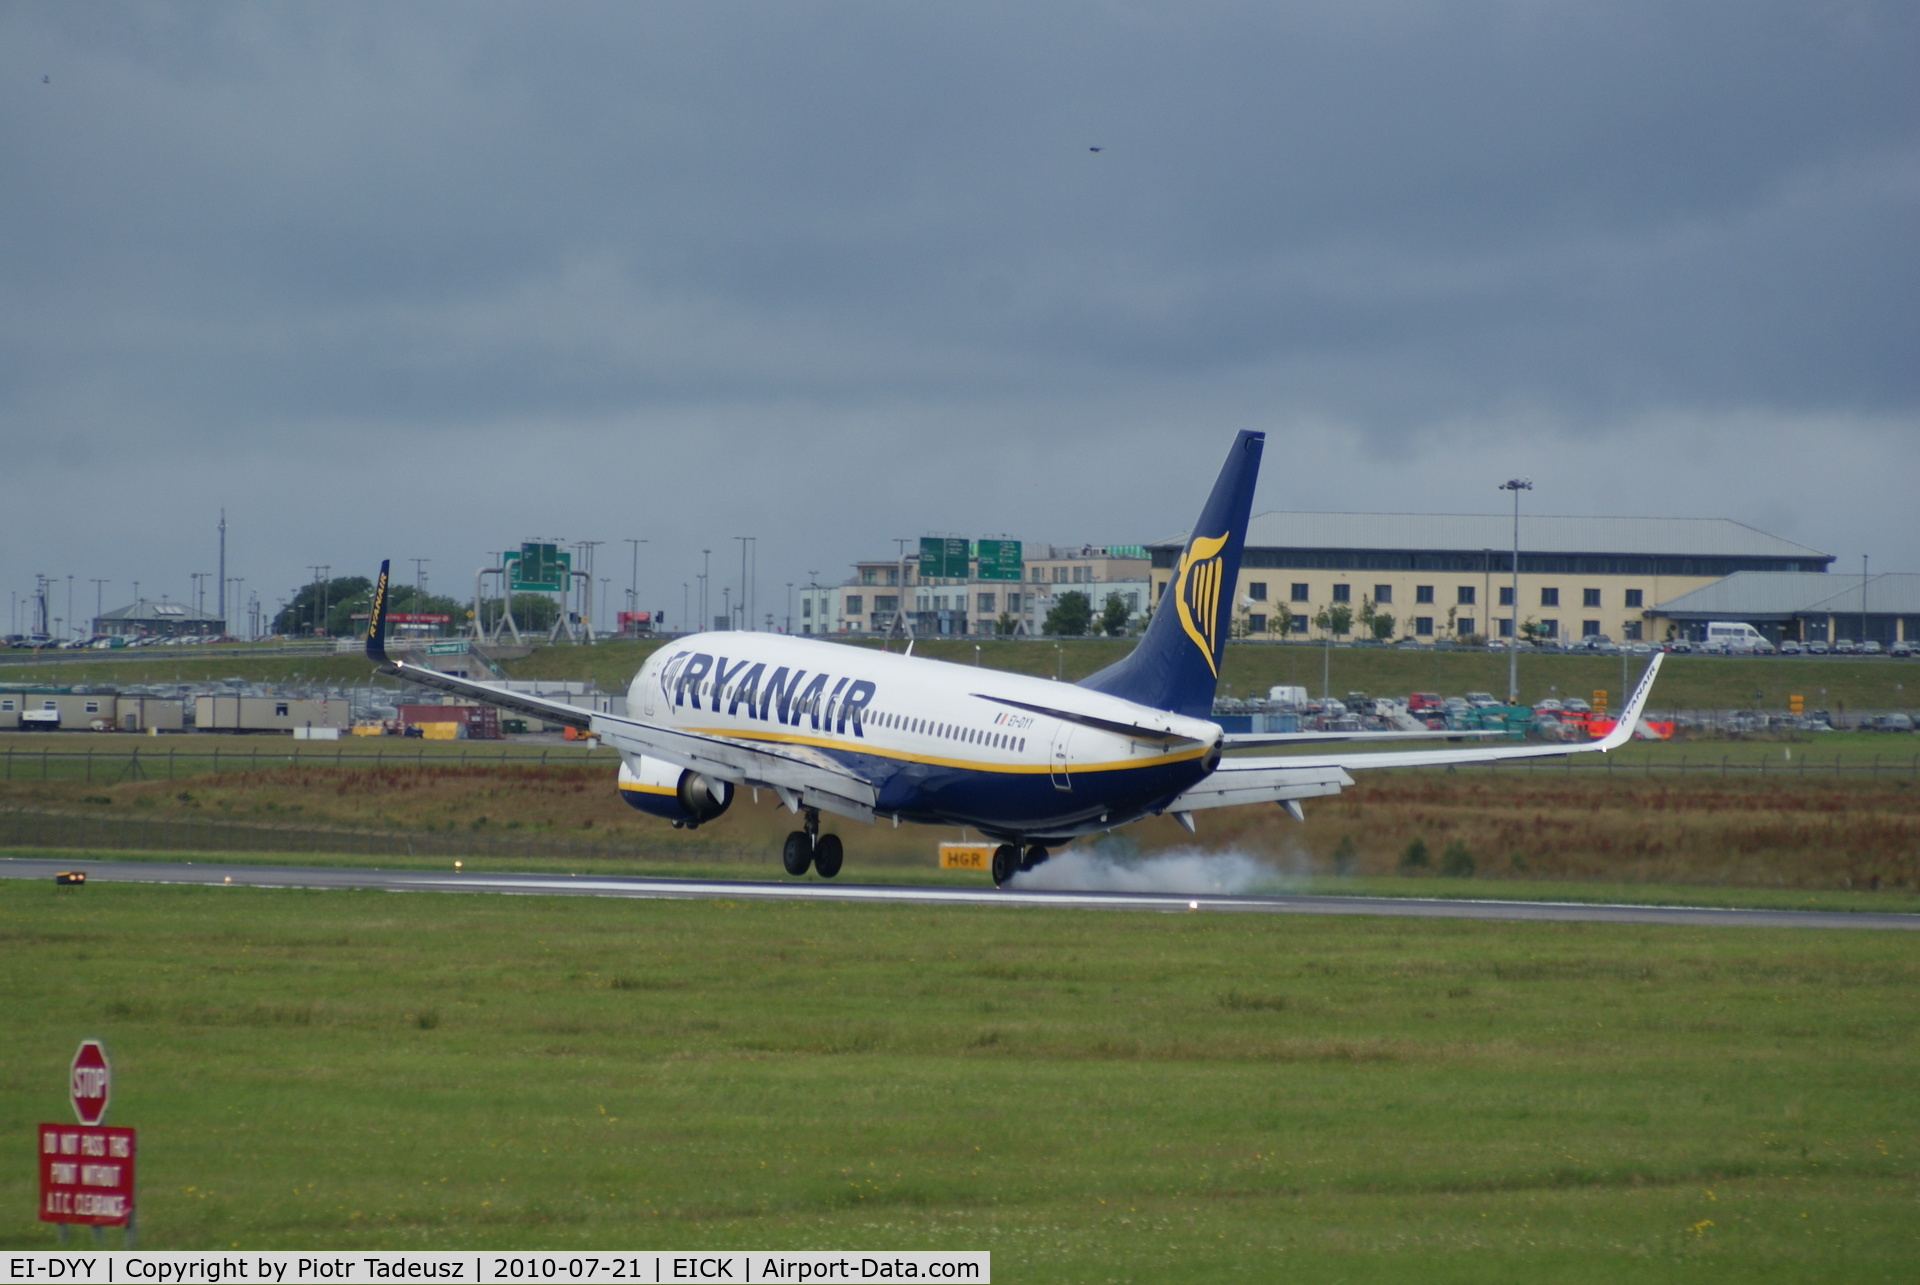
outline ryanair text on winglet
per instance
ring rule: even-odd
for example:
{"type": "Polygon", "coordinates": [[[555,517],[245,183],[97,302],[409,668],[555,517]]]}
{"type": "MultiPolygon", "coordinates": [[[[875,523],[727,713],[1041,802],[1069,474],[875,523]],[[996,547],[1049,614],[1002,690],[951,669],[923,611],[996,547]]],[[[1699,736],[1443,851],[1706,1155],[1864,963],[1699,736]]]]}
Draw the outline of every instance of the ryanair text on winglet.
{"type": "Polygon", "coordinates": [[[62,1285],[308,1285],[386,1285],[393,1282],[470,1282],[481,1285],[521,1282],[571,1282],[613,1285],[660,1285],[665,1282],[725,1282],[729,1285],[812,1285],[817,1282],[956,1282],[985,1285],[991,1281],[990,1252],[907,1251],[883,1253],[832,1251],[701,1253],[622,1252],[563,1254],[405,1251],[389,1253],[142,1251],[98,1251],[91,1253],[35,1251],[6,1253],[4,1282],[62,1285]]]}

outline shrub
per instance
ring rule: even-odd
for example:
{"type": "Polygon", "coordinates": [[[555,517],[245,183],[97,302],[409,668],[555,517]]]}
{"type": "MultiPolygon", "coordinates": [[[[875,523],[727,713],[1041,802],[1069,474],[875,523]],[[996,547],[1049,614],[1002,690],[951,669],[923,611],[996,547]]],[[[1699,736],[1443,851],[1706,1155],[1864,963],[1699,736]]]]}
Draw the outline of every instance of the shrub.
{"type": "Polygon", "coordinates": [[[1445,876],[1466,878],[1475,875],[1475,863],[1471,854],[1463,842],[1456,838],[1448,843],[1442,854],[1440,868],[1440,872],[1445,876]]]}
{"type": "Polygon", "coordinates": [[[1417,837],[1403,851],[1399,866],[1403,869],[1428,868],[1431,863],[1430,852],[1423,838],[1417,837]]]}
{"type": "Polygon", "coordinates": [[[1336,874],[1344,876],[1353,874],[1357,864],[1357,848],[1351,835],[1343,835],[1332,854],[1333,867],[1336,874]]]}

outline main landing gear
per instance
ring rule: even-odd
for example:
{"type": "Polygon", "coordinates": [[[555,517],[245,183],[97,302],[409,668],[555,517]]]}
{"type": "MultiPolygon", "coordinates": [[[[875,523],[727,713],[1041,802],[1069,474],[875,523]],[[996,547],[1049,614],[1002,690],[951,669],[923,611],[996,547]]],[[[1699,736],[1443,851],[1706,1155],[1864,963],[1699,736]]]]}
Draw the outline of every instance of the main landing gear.
{"type": "Polygon", "coordinates": [[[833,879],[840,871],[843,861],[843,847],[838,835],[819,833],[819,815],[817,809],[807,809],[804,814],[804,829],[788,833],[783,848],[783,865],[788,874],[795,877],[803,876],[810,866],[823,878],[833,879]]]}
{"type": "Polygon", "coordinates": [[[1040,845],[1029,845],[1023,850],[1014,844],[1004,844],[995,849],[991,865],[991,873],[995,887],[1002,886],[1017,873],[1032,870],[1047,860],[1049,855],[1048,850],[1040,845]]]}

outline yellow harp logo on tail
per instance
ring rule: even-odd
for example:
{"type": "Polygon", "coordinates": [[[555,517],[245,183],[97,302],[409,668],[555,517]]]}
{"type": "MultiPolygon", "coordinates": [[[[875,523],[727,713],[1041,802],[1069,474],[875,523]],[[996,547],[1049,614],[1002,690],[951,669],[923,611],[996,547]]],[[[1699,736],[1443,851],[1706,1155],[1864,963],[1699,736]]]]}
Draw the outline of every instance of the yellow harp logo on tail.
{"type": "Polygon", "coordinates": [[[1195,537],[1190,544],[1182,560],[1177,582],[1176,606],[1180,622],[1185,632],[1201,651],[1216,679],[1218,672],[1215,656],[1217,640],[1223,561],[1219,555],[1229,540],[1230,532],[1216,538],[1195,537]]]}

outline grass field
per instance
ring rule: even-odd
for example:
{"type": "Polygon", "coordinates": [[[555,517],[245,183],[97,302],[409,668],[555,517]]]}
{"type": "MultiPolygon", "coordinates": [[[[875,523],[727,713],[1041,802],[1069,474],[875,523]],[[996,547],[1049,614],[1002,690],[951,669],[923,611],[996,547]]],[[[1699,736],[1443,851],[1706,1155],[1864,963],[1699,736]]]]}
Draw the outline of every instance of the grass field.
{"type": "MultiPolygon", "coordinates": [[[[1801,693],[1808,709],[1920,709],[1920,664],[1888,658],[1722,657],[1675,655],[1666,662],[1653,704],[1662,709],[1785,709],[1788,694],[1801,693]]],[[[1301,685],[1319,694],[1324,672],[1332,694],[1402,695],[1421,689],[1456,695],[1471,690],[1506,692],[1507,657],[1500,653],[1235,643],[1226,649],[1221,694],[1262,696],[1273,684],[1301,685]]],[[[214,680],[229,677],[361,684],[370,674],[364,658],[354,654],[265,657],[220,656],[217,649],[181,649],[164,653],[0,667],[0,682],[122,683],[214,680]]],[[[1135,640],[1084,639],[1063,641],[929,640],[916,644],[916,655],[1037,675],[1077,680],[1126,654],[1135,640]]],[[[656,642],[612,641],[592,646],[540,646],[530,656],[501,663],[513,678],[595,679],[604,690],[622,693],[656,642]]],[[[1623,694],[1620,659],[1524,651],[1518,664],[1523,698],[1532,702],[1552,695],[1589,697],[1595,689],[1605,689],[1616,704],[1623,694]]],[[[1644,659],[1628,658],[1627,679],[1636,680],[1644,659]]]]}
{"type": "Polygon", "coordinates": [[[1252,918],[1232,916],[576,900],[97,886],[8,886],[1,901],[0,1135],[17,1141],[0,1177],[0,1239],[11,1248],[50,1245],[51,1231],[31,1221],[31,1124],[64,1116],[64,1067],[81,1035],[104,1037],[115,1061],[114,1122],[141,1128],[141,1236],[152,1247],[943,1247],[992,1249],[1001,1280],[1908,1280],[1920,1252],[1913,1115],[1919,963],[1906,934],[1252,918]]]}

